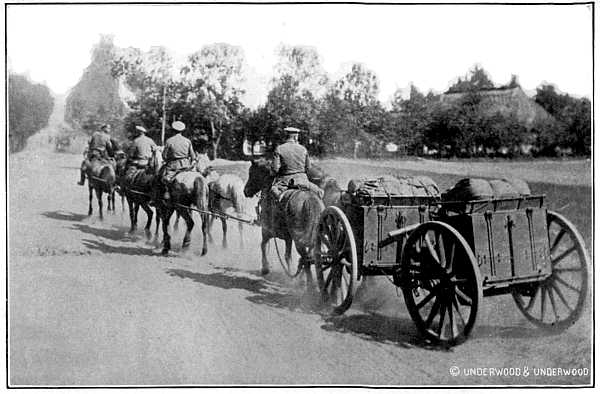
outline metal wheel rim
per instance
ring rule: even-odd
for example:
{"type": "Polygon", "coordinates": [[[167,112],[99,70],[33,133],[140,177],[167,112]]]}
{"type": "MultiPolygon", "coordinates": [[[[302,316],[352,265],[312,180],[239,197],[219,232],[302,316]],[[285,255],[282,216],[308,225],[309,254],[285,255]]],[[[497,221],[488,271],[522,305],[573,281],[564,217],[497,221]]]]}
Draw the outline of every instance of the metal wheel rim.
{"type": "Polygon", "coordinates": [[[438,222],[428,222],[417,228],[408,239],[402,256],[403,274],[406,280],[402,290],[410,315],[420,331],[428,340],[443,344],[453,345],[463,342],[470,333],[475,325],[479,304],[482,297],[482,283],[478,267],[471,248],[464,239],[456,230],[444,223],[438,222]]]}
{"type": "Polygon", "coordinates": [[[582,313],[588,293],[588,275],[589,261],[583,240],[573,224],[561,215],[548,210],[548,239],[552,272],[550,276],[541,282],[531,285],[530,294],[525,294],[517,288],[513,290],[512,294],[518,308],[530,322],[541,328],[551,331],[563,331],[575,323],[582,313]],[[554,234],[553,229],[558,231],[554,234]],[[575,302],[571,301],[576,297],[575,302]]]}
{"type": "Polygon", "coordinates": [[[348,219],[339,208],[331,206],[325,209],[321,216],[315,241],[314,256],[316,275],[323,302],[328,305],[332,306],[334,314],[340,314],[346,311],[350,306],[357,287],[357,250],[354,235],[348,219]]]}

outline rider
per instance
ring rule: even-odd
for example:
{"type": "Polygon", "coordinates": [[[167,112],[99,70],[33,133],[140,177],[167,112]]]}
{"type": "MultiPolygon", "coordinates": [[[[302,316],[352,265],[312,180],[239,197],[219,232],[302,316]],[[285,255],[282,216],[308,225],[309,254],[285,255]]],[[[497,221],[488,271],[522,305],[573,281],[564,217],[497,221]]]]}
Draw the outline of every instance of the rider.
{"type": "Polygon", "coordinates": [[[127,177],[139,169],[145,169],[148,165],[150,159],[151,159],[153,150],[156,146],[155,142],[150,138],[146,136],[147,131],[143,126],[136,125],[135,128],[136,136],[128,150],[128,166],[126,174],[127,177]]]}
{"type": "Polygon", "coordinates": [[[271,189],[272,194],[279,202],[285,191],[294,186],[304,187],[316,193],[319,197],[323,197],[323,191],[317,186],[309,181],[307,174],[311,167],[309,155],[305,147],[298,143],[298,139],[300,130],[293,127],[286,127],[284,130],[287,135],[286,141],[275,148],[272,166],[272,170],[275,176],[271,189]]]}
{"type": "Polygon", "coordinates": [[[88,149],[87,158],[82,162],[81,169],[79,185],[84,185],[86,173],[92,170],[92,160],[108,159],[109,157],[113,157],[115,148],[115,143],[110,134],[110,124],[105,124],[101,126],[101,131],[97,131],[93,133],[88,143],[88,149]]]}
{"type": "Polygon", "coordinates": [[[169,185],[178,172],[191,168],[194,164],[196,157],[191,141],[187,138],[181,135],[181,132],[185,130],[185,124],[180,121],[176,121],[171,124],[175,134],[166,141],[162,155],[165,164],[161,170],[161,177],[163,192],[163,200],[170,200],[169,185]]]}

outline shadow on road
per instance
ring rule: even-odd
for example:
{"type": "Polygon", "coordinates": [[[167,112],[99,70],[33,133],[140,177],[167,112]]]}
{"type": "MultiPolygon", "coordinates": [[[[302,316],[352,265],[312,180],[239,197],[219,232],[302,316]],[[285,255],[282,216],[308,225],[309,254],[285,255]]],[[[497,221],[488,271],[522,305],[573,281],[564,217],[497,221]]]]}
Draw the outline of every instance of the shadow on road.
{"type": "Polygon", "coordinates": [[[247,276],[249,272],[228,268],[223,272],[219,272],[204,274],[181,269],[167,269],[166,273],[174,277],[189,279],[202,284],[227,289],[241,289],[255,293],[245,298],[251,302],[297,312],[319,314],[326,323],[320,327],[324,330],[355,334],[363,339],[392,344],[406,348],[412,348],[417,347],[431,350],[448,351],[449,349],[429,344],[422,339],[414,326],[412,320],[405,318],[394,318],[378,314],[365,314],[332,317],[320,301],[319,292],[287,291],[281,288],[279,283],[273,282],[261,277],[253,278],[247,276]]]}
{"type": "Polygon", "coordinates": [[[79,214],[60,210],[58,211],[51,211],[43,212],[42,215],[49,218],[57,220],[70,221],[74,221],[79,222],[89,217],[87,215],[79,214]]]}
{"type": "Polygon", "coordinates": [[[423,339],[418,332],[411,319],[407,318],[396,318],[374,313],[369,314],[358,314],[347,316],[338,316],[325,318],[326,324],[321,327],[327,331],[335,331],[345,333],[353,333],[364,339],[372,340],[378,342],[392,344],[405,348],[413,348],[417,347],[430,350],[445,351],[451,351],[451,348],[430,344],[423,339]]]}
{"type": "Polygon", "coordinates": [[[117,246],[110,245],[103,242],[86,239],[82,240],[84,246],[90,249],[97,250],[107,254],[121,254],[139,256],[158,256],[153,250],[139,247],[117,246]]]}
{"type": "Polygon", "coordinates": [[[169,269],[165,271],[172,276],[191,279],[199,283],[224,289],[240,289],[252,292],[255,294],[245,298],[253,303],[286,309],[291,311],[309,313],[320,313],[322,309],[316,299],[317,298],[303,292],[299,293],[282,289],[279,283],[265,279],[261,277],[253,278],[247,276],[251,272],[232,269],[228,269],[224,272],[219,272],[207,274],[199,273],[178,269],[169,269]]]}
{"type": "Polygon", "coordinates": [[[116,241],[129,242],[134,242],[136,239],[130,235],[128,235],[124,229],[106,229],[93,227],[85,224],[74,224],[71,228],[82,232],[100,237],[116,241]]]}

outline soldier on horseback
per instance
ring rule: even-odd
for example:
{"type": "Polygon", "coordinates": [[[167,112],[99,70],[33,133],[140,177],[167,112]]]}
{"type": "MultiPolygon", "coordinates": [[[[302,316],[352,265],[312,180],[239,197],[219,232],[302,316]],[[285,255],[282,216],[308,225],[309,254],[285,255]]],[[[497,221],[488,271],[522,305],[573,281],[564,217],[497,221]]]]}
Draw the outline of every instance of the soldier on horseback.
{"type": "Polygon", "coordinates": [[[146,136],[147,130],[141,126],[135,126],[136,136],[128,150],[127,155],[128,157],[126,177],[129,177],[139,169],[145,169],[148,165],[148,163],[152,155],[153,150],[156,146],[155,142],[150,138],[146,136]]]}
{"type": "Polygon", "coordinates": [[[92,169],[94,160],[107,160],[110,158],[114,157],[114,152],[117,148],[116,143],[110,136],[110,124],[105,124],[101,126],[101,131],[97,131],[93,133],[88,143],[88,149],[87,158],[82,162],[81,169],[79,185],[84,185],[86,174],[90,173],[92,169]]]}
{"type": "Polygon", "coordinates": [[[273,158],[272,169],[275,176],[271,189],[271,193],[279,202],[285,191],[291,188],[305,188],[315,193],[321,198],[324,192],[316,185],[309,181],[307,174],[311,168],[310,160],[307,149],[298,142],[300,130],[293,127],[288,127],[284,129],[287,135],[286,141],[282,144],[276,147],[273,158]]]}
{"type": "Polygon", "coordinates": [[[170,200],[169,186],[174,177],[178,173],[192,168],[196,159],[196,154],[193,149],[192,142],[187,138],[181,135],[181,132],[185,130],[185,124],[180,121],[176,121],[172,124],[175,134],[166,141],[162,155],[164,162],[161,172],[160,178],[162,184],[163,200],[170,200]]]}

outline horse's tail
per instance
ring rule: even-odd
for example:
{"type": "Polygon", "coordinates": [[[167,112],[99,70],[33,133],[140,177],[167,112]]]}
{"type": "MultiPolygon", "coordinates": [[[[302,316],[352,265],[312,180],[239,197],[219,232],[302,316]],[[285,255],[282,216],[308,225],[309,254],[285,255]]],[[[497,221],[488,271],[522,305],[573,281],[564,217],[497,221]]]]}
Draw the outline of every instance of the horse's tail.
{"type": "Polygon", "coordinates": [[[100,175],[100,177],[104,182],[106,186],[106,191],[111,192],[115,189],[116,185],[116,174],[114,168],[111,166],[106,166],[101,170],[100,175]]]}
{"type": "Polygon", "coordinates": [[[208,183],[205,178],[200,175],[194,180],[193,189],[193,199],[194,203],[199,210],[204,212],[208,211],[208,196],[209,194],[208,183]]]}
{"type": "Polygon", "coordinates": [[[244,182],[239,178],[230,185],[230,196],[233,201],[234,208],[236,213],[239,214],[244,212],[244,203],[245,199],[244,192],[244,182]]]}
{"type": "Polygon", "coordinates": [[[316,196],[309,192],[305,192],[307,196],[302,204],[301,217],[303,222],[302,225],[304,231],[300,238],[301,243],[310,250],[314,244],[314,241],[317,233],[317,229],[321,213],[324,209],[324,203],[316,196]]]}

